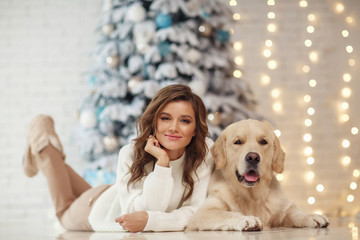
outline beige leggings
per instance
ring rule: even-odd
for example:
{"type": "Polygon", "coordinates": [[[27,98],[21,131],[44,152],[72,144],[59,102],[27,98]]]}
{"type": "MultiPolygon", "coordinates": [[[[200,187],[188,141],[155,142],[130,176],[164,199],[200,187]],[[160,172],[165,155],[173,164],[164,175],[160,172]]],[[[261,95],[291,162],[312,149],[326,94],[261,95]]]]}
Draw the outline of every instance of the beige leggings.
{"type": "Polygon", "coordinates": [[[93,188],[69,166],[64,162],[63,155],[55,148],[50,144],[40,152],[37,162],[39,168],[46,178],[48,185],[51,197],[55,207],[57,217],[64,228],[68,230],[72,230],[93,231],[88,221],[88,217],[94,202],[110,185],[101,185],[93,188]]]}

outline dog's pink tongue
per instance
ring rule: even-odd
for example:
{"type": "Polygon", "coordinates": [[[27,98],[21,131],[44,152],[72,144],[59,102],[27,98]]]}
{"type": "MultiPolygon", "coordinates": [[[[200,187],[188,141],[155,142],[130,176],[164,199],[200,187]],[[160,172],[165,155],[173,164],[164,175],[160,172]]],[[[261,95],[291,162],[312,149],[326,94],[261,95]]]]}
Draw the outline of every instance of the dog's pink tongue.
{"type": "Polygon", "coordinates": [[[254,182],[258,180],[258,177],[256,173],[246,173],[244,177],[245,177],[246,180],[250,182],[254,182]]]}

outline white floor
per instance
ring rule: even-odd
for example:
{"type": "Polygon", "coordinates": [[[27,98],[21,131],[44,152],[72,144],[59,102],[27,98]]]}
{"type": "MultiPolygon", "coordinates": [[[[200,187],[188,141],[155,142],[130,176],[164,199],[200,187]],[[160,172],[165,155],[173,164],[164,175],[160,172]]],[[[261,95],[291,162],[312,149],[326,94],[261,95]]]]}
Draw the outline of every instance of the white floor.
{"type": "Polygon", "coordinates": [[[306,229],[292,228],[270,229],[264,230],[260,232],[239,232],[231,231],[223,232],[219,231],[213,232],[208,231],[200,232],[174,232],[152,233],[103,233],[81,232],[73,232],[65,231],[56,224],[51,224],[41,223],[37,224],[33,222],[23,223],[11,223],[0,226],[0,240],[7,240],[23,239],[30,240],[47,240],[55,239],[60,240],[64,239],[69,240],[110,240],[114,239],[118,240],[122,239],[135,240],[218,240],[276,240],[283,239],[290,240],[297,239],[312,240],[316,239],[337,240],[355,240],[359,239],[359,232],[360,222],[350,219],[332,219],[331,225],[326,229],[306,229]]]}

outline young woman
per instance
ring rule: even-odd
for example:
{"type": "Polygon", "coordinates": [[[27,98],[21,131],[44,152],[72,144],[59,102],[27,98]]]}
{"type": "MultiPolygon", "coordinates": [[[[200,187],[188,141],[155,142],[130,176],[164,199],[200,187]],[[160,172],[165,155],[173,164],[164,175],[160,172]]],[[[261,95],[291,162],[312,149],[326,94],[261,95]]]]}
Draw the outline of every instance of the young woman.
{"type": "Polygon", "coordinates": [[[92,187],[64,162],[65,156],[62,150],[62,145],[54,129],[54,123],[51,117],[43,115],[38,116],[31,122],[27,140],[28,146],[24,162],[24,171],[30,178],[40,170],[46,178],[58,218],[63,227],[70,230],[111,231],[177,231],[182,230],[186,227],[188,220],[197,208],[202,204],[206,197],[207,188],[213,167],[213,160],[208,150],[214,143],[207,137],[208,131],[206,120],[207,115],[206,109],[201,99],[186,86],[177,84],[162,88],[154,97],[137,123],[138,136],[132,143],[125,146],[120,150],[117,171],[117,179],[115,184],[92,187]]]}

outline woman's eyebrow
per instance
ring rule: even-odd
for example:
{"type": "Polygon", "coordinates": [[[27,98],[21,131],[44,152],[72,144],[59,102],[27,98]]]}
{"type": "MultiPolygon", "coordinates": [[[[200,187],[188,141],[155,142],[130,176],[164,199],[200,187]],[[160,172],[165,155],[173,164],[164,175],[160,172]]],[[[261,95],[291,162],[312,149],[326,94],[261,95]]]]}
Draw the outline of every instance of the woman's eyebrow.
{"type": "MultiPolygon", "coordinates": [[[[162,112],[158,115],[165,115],[170,116],[172,115],[166,112],[162,112]]],[[[194,118],[190,115],[181,115],[181,117],[187,117],[192,119],[194,118]]]]}

